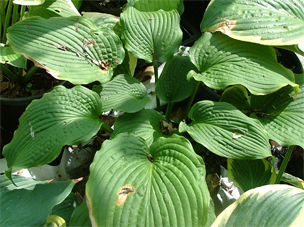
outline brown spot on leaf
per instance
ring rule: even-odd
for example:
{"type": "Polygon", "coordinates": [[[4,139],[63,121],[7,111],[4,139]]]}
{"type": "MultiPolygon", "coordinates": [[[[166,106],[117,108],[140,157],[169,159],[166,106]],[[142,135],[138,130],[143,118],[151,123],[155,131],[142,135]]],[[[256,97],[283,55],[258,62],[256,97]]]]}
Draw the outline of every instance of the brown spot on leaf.
{"type": "Polygon", "coordinates": [[[91,47],[97,45],[96,41],[92,38],[88,38],[90,39],[84,39],[83,41],[83,45],[82,46],[84,50],[87,50],[88,47],[91,47]]]}
{"type": "Polygon", "coordinates": [[[116,204],[119,205],[123,204],[126,200],[128,196],[134,192],[134,187],[130,185],[126,185],[124,186],[118,191],[117,196],[117,200],[116,204]]]}
{"type": "Polygon", "coordinates": [[[223,33],[228,35],[232,33],[231,32],[237,24],[237,20],[226,20],[224,21],[223,21],[218,24],[217,25],[210,28],[205,31],[210,32],[212,32],[219,31],[223,33]]]}

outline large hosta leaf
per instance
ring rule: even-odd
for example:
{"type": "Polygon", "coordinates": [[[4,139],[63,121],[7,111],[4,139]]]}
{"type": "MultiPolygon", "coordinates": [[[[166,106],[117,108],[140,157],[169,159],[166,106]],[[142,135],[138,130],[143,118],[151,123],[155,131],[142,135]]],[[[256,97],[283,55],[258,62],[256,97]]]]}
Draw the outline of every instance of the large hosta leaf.
{"type": "Polygon", "coordinates": [[[177,52],[182,40],[182,32],[179,25],[180,19],[178,12],[176,10],[168,11],[161,10],[152,12],[141,12],[133,7],[129,7],[124,13],[122,13],[120,18],[123,32],[122,37],[126,48],[136,57],[146,60],[148,62],[152,62],[154,58],[160,62],[165,62],[171,58],[175,52],[177,52]]]}
{"type": "Polygon", "coordinates": [[[62,86],[56,86],[53,91],[44,95],[41,99],[35,100],[29,105],[19,120],[20,124],[19,128],[15,131],[13,139],[9,144],[4,147],[3,154],[7,160],[7,164],[9,169],[7,173],[14,167],[26,168],[38,166],[51,162],[59,155],[63,145],[72,145],[81,143],[86,141],[96,134],[102,125],[102,121],[98,118],[102,112],[100,98],[97,93],[93,92],[86,88],[79,86],[69,89],[62,86]]]}
{"type": "Polygon", "coordinates": [[[224,210],[217,218],[211,227],[226,226],[283,226],[281,227],[290,226],[302,226],[304,222],[304,191],[294,187],[286,185],[267,185],[247,191],[235,202],[224,210]]]}
{"type": "Polygon", "coordinates": [[[149,109],[145,109],[138,112],[131,114],[126,113],[119,117],[115,122],[114,127],[114,131],[111,135],[111,139],[119,134],[124,133],[128,133],[132,135],[135,135],[144,139],[149,147],[153,142],[155,140],[159,137],[164,136],[161,129],[161,120],[165,120],[164,119],[163,115],[158,112],[154,110],[149,109]]]}
{"type": "Polygon", "coordinates": [[[205,167],[201,158],[196,155],[189,141],[182,137],[175,135],[170,138],[160,138],[154,142],[150,148],[146,144],[142,138],[133,136],[126,134],[121,134],[112,140],[104,142],[100,151],[98,151],[91,166],[89,180],[87,183],[87,203],[89,207],[90,218],[93,226],[203,226],[207,220],[210,197],[205,180],[205,167]]]}
{"type": "Polygon", "coordinates": [[[145,86],[136,79],[128,75],[117,75],[113,80],[109,82],[104,85],[100,94],[102,102],[102,111],[115,110],[119,110],[131,113],[136,112],[144,108],[144,107],[150,100],[145,86]]]}
{"type": "Polygon", "coordinates": [[[189,56],[184,56],[176,55],[171,59],[167,62],[162,72],[158,81],[157,81],[155,90],[158,97],[162,100],[166,102],[176,102],[181,101],[187,98],[192,94],[194,89],[196,85],[196,81],[192,78],[189,80],[187,80],[187,75],[190,70],[196,70],[196,68],[190,60],[189,56]]]}
{"type": "MultiPolygon", "coordinates": [[[[17,184],[22,183],[22,187],[17,187],[11,183],[9,184],[5,183],[5,186],[1,190],[1,206],[0,204],[1,213],[0,218],[1,226],[43,226],[46,222],[49,215],[53,207],[63,201],[70,193],[77,180],[57,182],[51,182],[45,181],[44,183],[40,182],[35,183],[32,179],[24,179],[14,178],[17,184]]],[[[0,177],[1,186],[3,181],[6,181],[6,176],[2,175],[0,177]]]]}
{"type": "Polygon", "coordinates": [[[124,50],[119,37],[111,30],[98,30],[98,26],[88,19],[83,17],[67,17],[53,18],[46,20],[38,17],[34,17],[17,23],[8,29],[8,39],[13,49],[17,53],[21,53],[26,57],[34,61],[40,67],[45,69],[54,77],[63,80],[67,80],[75,84],[85,84],[97,81],[104,83],[111,79],[113,70],[118,64],[122,63],[124,56],[124,50]]]}
{"type": "Polygon", "coordinates": [[[208,101],[202,101],[195,104],[191,109],[189,113],[189,117],[192,121],[188,126],[183,122],[180,123],[179,130],[181,132],[187,131],[194,140],[203,145],[209,150],[221,156],[238,159],[251,159],[264,158],[271,155],[270,150],[270,146],[268,140],[268,136],[262,125],[258,121],[248,117],[229,103],[208,101]]]}
{"type": "Polygon", "coordinates": [[[229,179],[236,183],[239,188],[244,192],[257,187],[275,183],[276,177],[276,173],[272,166],[268,161],[264,159],[250,160],[242,160],[228,159],[227,163],[228,165],[228,175],[229,179]]]}
{"type": "Polygon", "coordinates": [[[254,42],[269,45],[290,45],[302,43],[304,42],[304,4],[303,0],[235,0],[231,1],[223,0],[212,0],[205,13],[201,26],[202,31],[220,31],[233,38],[245,41],[254,42]]]}
{"type": "Polygon", "coordinates": [[[206,32],[202,36],[194,45],[190,50],[190,56],[191,60],[197,67],[200,73],[190,72],[190,76],[193,76],[196,80],[204,82],[209,87],[216,89],[223,89],[229,85],[240,84],[245,86],[252,94],[261,95],[268,94],[273,92],[288,84],[292,85],[297,92],[299,86],[293,82],[295,82],[294,76],[291,71],[285,68],[276,61],[276,55],[274,50],[272,47],[264,46],[257,44],[238,41],[230,38],[218,32],[213,34],[206,32]]]}

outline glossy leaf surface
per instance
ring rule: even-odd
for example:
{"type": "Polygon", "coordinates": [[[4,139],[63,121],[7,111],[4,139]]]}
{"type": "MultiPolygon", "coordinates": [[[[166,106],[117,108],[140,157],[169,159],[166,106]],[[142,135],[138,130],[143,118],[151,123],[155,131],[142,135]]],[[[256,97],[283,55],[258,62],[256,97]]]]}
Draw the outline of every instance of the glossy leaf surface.
{"type": "Polygon", "coordinates": [[[133,7],[130,7],[121,14],[120,20],[122,27],[122,39],[127,50],[131,52],[135,57],[143,59],[150,63],[155,59],[160,62],[166,62],[172,57],[175,52],[177,52],[182,40],[182,32],[180,28],[180,18],[178,12],[174,10],[166,12],[162,10],[151,12],[141,12],[133,7]]]}
{"type": "Polygon", "coordinates": [[[218,32],[213,34],[206,32],[202,36],[194,45],[190,50],[190,56],[191,60],[198,69],[199,73],[191,71],[189,76],[193,76],[196,80],[204,82],[207,86],[217,90],[222,89],[229,85],[241,84],[247,88],[252,94],[259,95],[265,95],[276,91],[286,85],[289,84],[294,87],[295,91],[298,91],[298,86],[295,82],[294,74],[289,70],[285,68],[277,62],[275,50],[271,47],[250,43],[238,41],[230,38],[218,32]]]}
{"type": "Polygon", "coordinates": [[[245,41],[258,43],[268,45],[289,45],[303,43],[304,41],[304,4],[303,0],[236,0],[232,1],[222,0],[211,1],[205,13],[201,26],[201,31],[220,31],[233,38],[245,41]]]}
{"type": "Polygon", "coordinates": [[[179,132],[185,132],[186,130],[195,141],[203,145],[212,152],[224,157],[238,159],[251,159],[264,158],[271,155],[270,151],[270,147],[267,134],[261,123],[256,120],[249,118],[232,105],[224,102],[200,101],[192,107],[189,113],[189,118],[193,121],[188,125],[182,121],[179,126],[179,132]]]}
{"type": "Polygon", "coordinates": [[[122,63],[124,56],[124,50],[119,37],[111,30],[99,30],[97,25],[88,19],[83,17],[71,17],[53,18],[46,20],[38,17],[34,17],[17,23],[8,29],[8,39],[13,49],[17,53],[21,53],[26,57],[35,62],[37,66],[45,69],[54,77],[61,80],[67,80],[75,84],[87,84],[96,81],[104,83],[111,79],[113,70],[118,64],[122,63]]]}
{"type": "Polygon", "coordinates": [[[61,150],[64,145],[73,145],[88,141],[92,136],[96,134],[102,125],[102,121],[98,117],[102,114],[100,97],[95,93],[86,88],[79,86],[69,89],[62,86],[56,86],[51,93],[46,93],[41,99],[35,100],[29,105],[19,120],[20,124],[19,128],[15,131],[14,136],[12,141],[4,147],[3,154],[7,161],[8,169],[15,167],[24,168],[39,166],[51,162],[60,154],[61,150]]]}
{"type": "Polygon", "coordinates": [[[199,226],[204,225],[207,220],[208,210],[210,197],[205,180],[205,167],[201,158],[196,155],[189,141],[182,137],[174,135],[170,138],[159,138],[149,148],[142,138],[126,134],[121,134],[113,139],[103,143],[101,150],[97,152],[90,170],[91,174],[87,186],[87,202],[89,206],[90,219],[93,225],[100,226],[170,226],[199,226]]]}

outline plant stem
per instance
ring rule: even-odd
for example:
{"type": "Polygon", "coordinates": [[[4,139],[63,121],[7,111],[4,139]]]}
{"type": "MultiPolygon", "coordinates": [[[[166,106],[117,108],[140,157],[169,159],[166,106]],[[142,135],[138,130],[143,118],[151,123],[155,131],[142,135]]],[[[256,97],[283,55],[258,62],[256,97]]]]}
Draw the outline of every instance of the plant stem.
{"type": "Polygon", "coordinates": [[[6,36],[7,28],[8,28],[11,16],[11,13],[13,5],[13,1],[11,0],[10,0],[8,4],[6,12],[6,16],[3,29],[3,34],[2,43],[4,43],[5,45],[6,41],[6,36]]]}
{"type": "Polygon", "coordinates": [[[12,25],[16,23],[19,19],[19,5],[15,4],[14,5],[13,10],[12,25]]]}
{"type": "Polygon", "coordinates": [[[168,123],[170,122],[170,119],[172,111],[174,104],[174,102],[169,102],[167,105],[166,113],[165,118],[168,123]]]}
{"type": "Polygon", "coordinates": [[[33,75],[38,69],[38,66],[37,68],[34,64],[34,66],[32,66],[30,70],[24,75],[23,81],[26,83],[31,79],[33,75]]]}
{"type": "Polygon", "coordinates": [[[101,126],[104,130],[110,134],[113,132],[113,131],[109,125],[104,122],[103,122],[101,126]]]}
{"type": "MultiPolygon", "coordinates": [[[[155,82],[155,86],[158,80],[158,63],[156,59],[157,58],[153,58],[153,66],[154,70],[155,82]]],[[[157,96],[156,94],[156,99],[157,111],[160,112],[160,101],[158,97],[157,96]]]]}
{"type": "Polygon", "coordinates": [[[286,168],[289,161],[294,148],[294,145],[290,146],[289,147],[286,154],[280,167],[279,172],[276,178],[275,184],[279,184],[281,180],[281,178],[286,168]]]}
{"type": "Polygon", "coordinates": [[[18,77],[5,66],[6,65],[0,64],[0,68],[8,78],[14,82],[16,82],[18,79],[18,77]]]}
{"type": "Polygon", "coordinates": [[[193,91],[192,95],[190,97],[185,110],[184,114],[183,119],[186,120],[192,105],[193,101],[198,89],[201,82],[199,81],[198,81],[194,90],[193,91]]]}

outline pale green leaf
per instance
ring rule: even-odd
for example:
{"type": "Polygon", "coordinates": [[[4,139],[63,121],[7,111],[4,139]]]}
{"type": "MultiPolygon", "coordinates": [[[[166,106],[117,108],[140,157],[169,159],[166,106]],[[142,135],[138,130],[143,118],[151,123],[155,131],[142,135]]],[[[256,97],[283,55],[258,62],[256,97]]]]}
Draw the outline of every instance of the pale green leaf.
{"type": "Polygon", "coordinates": [[[131,52],[135,57],[143,59],[148,62],[152,62],[155,59],[160,62],[166,62],[172,57],[175,52],[177,52],[182,40],[182,32],[180,28],[180,18],[178,13],[176,10],[166,11],[161,10],[152,12],[141,12],[133,7],[128,7],[121,15],[120,20],[122,27],[122,39],[127,50],[131,52]]]}
{"type": "Polygon", "coordinates": [[[37,66],[45,69],[54,77],[61,80],[67,80],[75,84],[85,84],[97,81],[104,83],[111,79],[113,70],[118,64],[122,63],[125,53],[119,37],[111,30],[98,30],[98,26],[88,19],[83,17],[65,17],[53,18],[46,20],[38,17],[34,17],[17,23],[8,29],[8,39],[13,49],[17,53],[21,53],[31,60],[35,62],[37,66]]]}
{"type": "Polygon", "coordinates": [[[4,44],[0,44],[0,63],[4,64],[6,63],[11,65],[15,67],[22,68],[26,69],[26,65],[27,61],[25,57],[21,54],[17,54],[13,51],[11,47],[6,47],[4,44]]]}
{"type": "Polygon", "coordinates": [[[187,75],[190,70],[196,70],[196,67],[193,65],[188,56],[184,56],[176,55],[171,59],[167,62],[156,84],[155,90],[158,98],[166,102],[178,102],[183,100],[187,98],[192,94],[194,89],[196,85],[196,81],[192,78],[189,80],[187,80],[187,75]]]}
{"type": "Polygon", "coordinates": [[[126,134],[121,134],[111,140],[105,141],[102,146],[101,150],[96,153],[94,161],[91,166],[89,180],[87,183],[87,203],[89,208],[90,218],[93,226],[183,226],[203,226],[207,220],[210,198],[205,179],[205,166],[201,157],[196,155],[189,141],[182,137],[174,135],[170,138],[160,138],[155,141],[150,148],[146,144],[144,139],[126,134]]]}
{"type": "Polygon", "coordinates": [[[244,192],[257,187],[275,183],[276,177],[276,173],[273,169],[272,165],[264,159],[250,160],[243,160],[227,159],[228,169],[228,176],[230,180],[231,180],[244,192]]]}
{"type": "Polygon", "coordinates": [[[301,226],[304,222],[304,190],[287,185],[267,185],[250,190],[243,194],[239,199],[224,210],[217,218],[211,227],[228,226],[270,226],[268,227],[276,226],[280,227],[293,226],[301,226]]]}
{"type": "MultiPolygon", "coordinates": [[[[49,215],[53,207],[58,204],[62,202],[70,193],[74,186],[77,182],[74,180],[70,180],[72,181],[50,182],[50,183],[46,181],[43,185],[40,181],[37,185],[33,184],[32,183],[31,188],[20,188],[12,185],[8,186],[11,189],[5,192],[1,191],[1,195],[0,211],[1,213],[0,218],[1,226],[43,226],[46,222],[49,215]]],[[[2,174],[0,177],[1,183],[6,177],[2,174]]]]}
{"type": "Polygon", "coordinates": [[[113,80],[109,82],[104,85],[100,94],[102,103],[102,110],[104,111],[115,110],[119,110],[130,113],[136,112],[144,108],[144,107],[150,100],[145,86],[136,79],[128,75],[117,75],[113,80]]]}
{"type": "Polygon", "coordinates": [[[304,181],[301,179],[297,177],[291,175],[287,173],[283,173],[281,180],[282,181],[292,185],[296,187],[304,190],[304,181]]]}
{"type": "Polygon", "coordinates": [[[3,154],[7,161],[8,169],[15,167],[24,168],[39,166],[51,162],[60,154],[61,150],[64,145],[73,145],[88,141],[93,136],[97,133],[103,123],[99,118],[102,112],[100,98],[97,93],[93,92],[86,88],[79,86],[69,89],[62,86],[56,86],[52,92],[44,94],[42,98],[33,101],[19,119],[20,124],[14,135],[13,140],[3,148],[3,154]]]}
{"type": "Polygon", "coordinates": [[[118,134],[127,132],[131,135],[135,135],[144,139],[149,147],[158,137],[164,136],[161,129],[161,120],[164,120],[164,116],[158,112],[154,110],[148,109],[144,109],[140,111],[133,114],[126,113],[116,119],[114,126],[114,131],[111,135],[111,139],[115,138],[118,134]]]}
{"type": "Polygon", "coordinates": [[[24,5],[39,5],[44,3],[46,1],[44,0],[13,0],[14,5],[15,4],[24,5]]]}
{"type": "Polygon", "coordinates": [[[304,4],[303,0],[236,0],[232,1],[222,0],[213,0],[210,3],[204,15],[201,25],[201,31],[220,31],[229,36],[235,39],[267,45],[290,45],[302,43],[304,42],[304,4]]]}
{"type": "Polygon", "coordinates": [[[193,76],[196,80],[204,82],[209,87],[216,89],[224,89],[226,86],[231,85],[240,84],[246,87],[252,94],[259,95],[263,95],[275,92],[282,87],[288,84],[294,87],[295,91],[297,92],[299,88],[295,81],[293,73],[277,62],[275,50],[272,47],[264,46],[257,44],[244,42],[232,39],[218,32],[213,34],[206,32],[202,36],[194,45],[190,50],[190,56],[191,60],[198,69],[199,73],[191,71],[189,76],[193,76]]]}
{"type": "Polygon", "coordinates": [[[138,10],[144,12],[149,12],[156,11],[162,9],[166,11],[171,11],[169,10],[177,9],[180,14],[182,14],[184,10],[183,0],[156,0],[158,1],[152,0],[129,0],[129,5],[135,6],[134,7],[138,10]]]}
{"type": "Polygon", "coordinates": [[[194,140],[204,146],[212,152],[224,157],[238,159],[256,159],[271,156],[270,147],[268,140],[268,136],[265,130],[259,121],[250,118],[245,115],[235,107],[228,103],[222,102],[204,101],[200,101],[192,107],[189,113],[189,118],[193,121],[188,125],[182,121],[179,126],[179,131],[182,132],[187,131],[194,140]]]}

